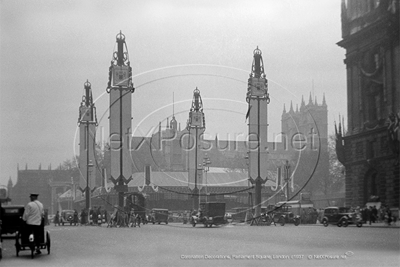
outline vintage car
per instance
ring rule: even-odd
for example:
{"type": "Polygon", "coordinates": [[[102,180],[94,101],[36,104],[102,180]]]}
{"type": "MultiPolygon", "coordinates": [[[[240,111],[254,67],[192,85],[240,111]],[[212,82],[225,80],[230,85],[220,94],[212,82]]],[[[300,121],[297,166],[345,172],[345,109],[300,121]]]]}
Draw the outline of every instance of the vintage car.
{"type": "Polygon", "coordinates": [[[293,223],[297,227],[300,223],[300,216],[294,214],[291,206],[286,204],[287,203],[277,203],[272,211],[274,215],[275,223],[279,223],[278,222],[282,225],[286,223],[293,223]]]}
{"type": "Polygon", "coordinates": [[[150,220],[153,224],[158,223],[159,225],[162,221],[163,222],[166,224],[168,224],[169,213],[168,209],[153,208],[151,212],[150,219],[150,220]]]}
{"type": "Polygon", "coordinates": [[[350,224],[354,224],[358,227],[362,227],[362,221],[359,215],[358,215],[349,208],[345,207],[328,207],[324,209],[323,219],[322,220],[322,224],[326,227],[330,224],[335,224],[339,227],[346,227],[350,224]]]}
{"type": "Polygon", "coordinates": [[[60,220],[60,222],[63,226],[66,223],[70,223],[71,226],[74,222],[74,210],[63,210],[61,213],[60,220]]]}
{"type": "Polygon", "coordinates": [[[1,229],[2,227],[1,233],[4,234],[13,234],[19,231],[21,226],[23,222],[22,220],[22,216],[24,212],[24,206],[22,205],[7,205],[5,206],[1,206],[1,214],[2,224],[1,229]]]}
{"type": "Polygon", "coordinates": [[[196,224],[202,223],[206,227],[212,227],[212,225],[220,225],[225,224],[227,223],[225,215],[225,203],[217,202],[206,202],[204,203],[200,203],[199,211],[197,215],[192,216],[191,221],[192,226],[195,228],[196,224]]]}

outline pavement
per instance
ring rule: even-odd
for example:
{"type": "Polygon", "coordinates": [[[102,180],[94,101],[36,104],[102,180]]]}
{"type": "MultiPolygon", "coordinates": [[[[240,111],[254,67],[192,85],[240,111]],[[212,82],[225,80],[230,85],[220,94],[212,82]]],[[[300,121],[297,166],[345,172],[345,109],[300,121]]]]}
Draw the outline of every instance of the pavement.
{"type": "MultiPolygon", "coordinates": [[[[368,223],[364,223],[362,227],[369,228],[387,228],[400,229],[400,224],[399,222],[393,223],[390,225],[386,224],[388,223],[381,222],[377,222],[379,223],[372,223],[371,225],[368,223]]],[[[306,226],[322,226],[324,225],[318,222],[315,224],[301,224],[299,225],[306,226]]],[[[233,222],[230,224],[237,226],[243,226],[248,225],[250,224],[243,223],[239,223],[233,222]]],[[[349,225],[349,227],[352,227],[356,225],[354,225],[349,225]]]]}

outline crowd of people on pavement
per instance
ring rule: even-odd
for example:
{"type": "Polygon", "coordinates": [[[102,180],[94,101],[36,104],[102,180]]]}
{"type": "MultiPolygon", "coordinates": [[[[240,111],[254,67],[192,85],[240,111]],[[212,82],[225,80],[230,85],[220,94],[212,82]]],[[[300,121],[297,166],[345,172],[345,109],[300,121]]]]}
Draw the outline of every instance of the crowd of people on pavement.
{"type": "Polygon", "coordinates": [[[88,213],[87,209],[82,209],[80,213],[75,209],[73,214],[72,221],[67,221],[64,214],[59,211],[57,211],[55,216],[54,217],[53,222],[55,226],[59,226],[64,223],[68,222],[73,224],[74,225],[100,225],[106,223],[108,223],[108,212],[100,207],[93,207],[95,208],[89,210],[89,212],[88,213]]]}
{"type": "Polygon", "coordinates": [[[360,213],[362,219],[365,223],[369,223],[370,226],[374,223],[384,223],[387,225],[391,225],[396,223],[397,221],[397,217],[392,214],[391,210],[388,206],[384,205],[381,205],[378,210],[378,208],[374,205],[375,206],[366,206],[365,208],[361,209],[358,207],[356,208],[356,212],[360,213]]]}
{"type": "Polygon", "coordinates": [[[80,213],[76,210],[74,210],[72,221],[67,221],[63,212],[57,211],[53,219],[54,226],[59,226],[65,223],[71,223],[74,225],[79,225],[83,226],[90,225],[96,225],[107,224],[107,227],[140,227],[140,224],[147,224],[148,219],[146,214],[144,219],[136,212],[134,208],[127,208],[121,209],[116,205],[113,212],[109,212],[101,207],[95,207],[88,212],[86,208],[82,209],[80,213]]]}

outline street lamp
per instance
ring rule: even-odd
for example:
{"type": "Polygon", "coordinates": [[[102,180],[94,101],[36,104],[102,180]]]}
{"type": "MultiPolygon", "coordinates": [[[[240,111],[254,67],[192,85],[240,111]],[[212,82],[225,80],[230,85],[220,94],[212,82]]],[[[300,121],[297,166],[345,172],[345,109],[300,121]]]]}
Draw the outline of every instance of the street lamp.
{"type": "Polygon", "coordinates": [[[286,160],[286,162],[284,166],[285,174],[286,188],[287,192],[286,201],[289,201],[290,197],[289,196],[289,189],[290,173],[290,169],[291,167],[288,160],[286,160]]]}
{"type": "Polygon", "coordinates": [[[205,153],[205,157],[203,159],[203,169],[206,174],[205,177],[206,175],[206,184],[205,188],[206,194],[206,203],[207,201],[207,195],[208,197],[207,186],[208,183],[207,178],[207,174],[209,170],[209,166],[211,163],[210,159],[208,157],[207,153],[205,153]]]}

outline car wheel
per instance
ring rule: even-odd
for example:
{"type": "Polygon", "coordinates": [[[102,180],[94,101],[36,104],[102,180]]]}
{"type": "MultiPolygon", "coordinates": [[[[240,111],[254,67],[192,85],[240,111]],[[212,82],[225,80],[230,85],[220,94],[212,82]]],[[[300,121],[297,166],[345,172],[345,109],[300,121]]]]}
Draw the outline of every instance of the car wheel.
{"type": "Polygon", "coordinates": [[[46,235],[46,239],[47,239],[46,243],[48,254],[50,254],[50,250],[51,242],[49,233],[47,231],[46,235]]]}
{"type": "Polygon", "coordinates": [[[285,218],[284,217],[280,217],[279,220],[279,224],[282,226],[286,225],[285,224],[285,218]]]}
{"type": "Polygon", "coordinates": [[[17,233],[16,237],[16,241],[15,245],[16,249],[16,256],[19,257],[20,245],[19,241],[20,239],[20,233],[17,233]]]}
{"type": "Polygon", "coordinates": [[[342,222],[340,220],[337,224],[338,227],[342,227],[342,222]]]}
{"type": "Polygon", "coordinates": [[[325,228],[326,227],[329,225],[327,220],[325,218],[322,222],[325,228]]]}
{"type": "Polygon", "coordinates": [[[348,220],[347,219],[343,219],[342,221],[342,225],[343,227],[347,227],[348,225],[348,220]]]}
{"type": "Polygon", "coordinates": [[[362,227],[362,223],[360,222],[359,222],[355,225],[358,227],[362,227]]]}

